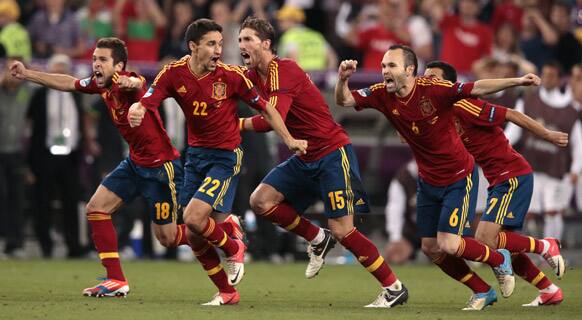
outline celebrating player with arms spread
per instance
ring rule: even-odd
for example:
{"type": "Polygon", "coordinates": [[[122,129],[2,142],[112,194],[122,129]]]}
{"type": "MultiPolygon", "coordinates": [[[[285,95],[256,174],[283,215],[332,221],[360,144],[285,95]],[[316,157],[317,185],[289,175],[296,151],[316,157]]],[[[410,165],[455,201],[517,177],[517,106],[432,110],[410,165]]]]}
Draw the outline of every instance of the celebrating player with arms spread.
{"type": "MultiPolygon", "coordinates": [[[[568,133],[549,130],[531,118],[517,111],[476,99],[464,99],[455,103],[454,113],[456,129],[467,150],[474,156],[476,162],[483,170],[485,176],[489,182],[488,195],[488,208],[482,217],[475,233],[475,238],[494,248],[504,248],[514,253],[512,264],[515,272],[540,290],[540,295],[524,306],[534,306],[558,304],[563,300],[562,290],[551,282],[531,260],[525,252],[537,253],[544,257],[560,279],[564,275],[565,269],[564,259],[561,255],[558,242],[555,238],[537,239],[514,232],[522,228],[531,201],[534,181],[531,167],[525,158],[512,148],[501,127],[506,121],[510,121],[548,141],[560,147],[565,147],[568,143],[568,133]]],[[[440,61],[427,63],[425,75],[454,82],[457,80],[456,70],[450,64],[440,61]]],[[[477,288],[470,288],[477,292],[477,288]]]]}
{"type": "MultiPolygon", "coordinates": [[[[476,196],[476,184],[477,176],[474,171],[474,160],[464,147],[453,125],[452,112],[453,104],[460,99],[491,93],[512,86],[538,84],[540,79],[533,75],[528,75],[522,78],[487,80],[481,80],[474,83],[455,83],[416,76],[417,68],[416,54],[409,48],[401,45],[394,45],[386,52],[381,63],[384,82],[371,87],[351,92],[346,82],[356,69],[356,61],[348,60],[341,63],[339,70],[339,79],[336,85],[336,103],[341,106],[354,107],[358,110],[366,108],[373,108],[382,112],[411,147],[419,168],[419,174],[417,202],[417,222],[423,250],[430,258],[441,257],[442,252],[469,260],[480,261],[493,267],[504,293],[511,294],[515,285],[509,251],[502,249],[496,251],[474,239],[463,236],[474,213],[474,204],[471,198],[476,196]]],[[[491,289],[478,296],[473,296],[467,309],[471,310],[480,309],[496,300],[495,291],[491,289]]],[[[473,281],[474,275],[469,269],[464,281],[473,281]]],[[[442,269],[456,268],[455,266],[439,264],[442,269]]]]}
{"type": "Polygon", "coordinates": [[[139,100],[146,90],[145,79],[132,72],[125,71],[127,60],[127,50],[124,42],[116,38],[103,38],[97,41],[93,57],[93,76],[80,80],[68,75],[60,74],[52,74],[26,69],[22,63],[16,61],[11,68],[13,75],[55,89],[65,91],[76,91],[92,94],[100,94],[106,103],[112,120],[129,146],[130,154],[115,170],[105,177],[87,205],[87,218],[92,229],[92,237],[102,263],[107,271],[107,278],[99,284],[83,291],[84,295],[97,297],[108,296],[125,296],[129,291],[129,287],[122,271],[118,251],[117,235],[110,216],[125,203],[140,195],[146,199],[155,234],[160,243],[167,247],[175,247],[182,244],[187,244],[184,225],[176,226],[177,195],[182,183],[182,167],[178,151],[172,146],[163,126],[159,113],[155,111],[149,111],[144,116],[145,128],[131,129],[127,119],[127,113],[131,104],[139,100]]]}
{"type": "Polygon", "coordinates": [[[189,238],[196,255],[209,275],[216,275],[226,279],[214,247],[220,247],[227,256],[226,267],[229,283],[215,282],[219,288],[219,293],[206,305],[236,304],[240,299],[239,293],[231,286],[240,282],[244,273],[244,255],[245,245],[238,239],[231,239],[209,214],[213,212],[229,213],[231,210],[242,162],[243,152],[240,148],[241,139],[236,104],[241,99],[264,115],[291,150],[304,155],[307,145],[306,141],[293,139],[273,106],[259,96],[252,82],[245,77],[240,67],[223,64],[219,60],[222,50],[222,27],[211,20],[199,19],[190,24],[186,32],[186,40],[191,54],[178,61],[165,66],[141,101],[131,106],[128,116],[132,126],[139,126],[147,110],[156,110],[165,98],[172,97],[179,103],[187,119],[189,147],[187,153],[185,168],[185,185],[180,198],[183,205],[187,205],[184,214],[184,221],[190,231],[189,238]]]}
{"type": "MultiPolygon", "coordinates": [[[[249,68],[246,74],[257,86],[261,95],[270,101],[282,115],[290,131],[294,136],[308,141],[309,146],[307,155],[293,156],[273,169],[251,195],[251,205],[257,214],[306,239],[310,244],[308,250],[310,261],[306,271],[306,278],[313,278],[323,266],[325,256],[335,243],[334,237],[357,257],[359,262],[379,281],[383,289],[377,299],[367,307],[391,307],[407,302],[408,292],[388,266],[372,242],[354,227],[353,222],[355,212],[369,212],[367,196],[361,184],[358,164],[349,139],[342,127],[333,120],[328,106],[317,88],[302,69],[292,60],[278,58],[273,51],[275,34],[269,22],[255,18],[247,18],[242,24],[239,35],[239,45],[244,62],[249,68]],[[325,212],[331,232],[318,227],[299,215],[316,200],[322,200],[325,205],[325,212]]],[[[243,130],[266,131],[271,130],[270,126],[260,115],[249,119],[241,119],[241,126],[243,130]]]]}

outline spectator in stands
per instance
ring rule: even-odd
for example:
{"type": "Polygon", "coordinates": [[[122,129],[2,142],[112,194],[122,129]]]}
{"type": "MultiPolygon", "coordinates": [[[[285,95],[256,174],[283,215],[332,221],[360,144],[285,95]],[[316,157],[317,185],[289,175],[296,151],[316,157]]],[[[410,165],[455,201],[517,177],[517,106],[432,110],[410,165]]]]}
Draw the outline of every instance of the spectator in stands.
{"type": "Polygon", "coordinates": [[[81,57],[85,52],[85,43],[82,37],[79,23],[74,14],[65,3],[65,0],[45,0],[45,6],[33,16],[28,28],[33,48],[33,53],[35,57],[42,58],[47,58],[54,54],[64,54],[70,57],[75,58],[81,57]]]}
{"type": "Polygon", "coordinates": [[[221,25],[223,29],[222,33],[224,42],[223,43],[223,47],[221,59],[226,63],[239,65],[241,61],[240,53],[238,45],[239,26],[240,26],[238,14],[232,10],[230,0],[216,0],[218,1],[213,1],[210,7],[210,18],[220,25],[221,25]]]}
{"type": "Polygon", "coordinates": [[[165,33],[165,29],[167,25],[167,19],[158,5],[155,0],[118,0],[115,4],[113,12],[113,16],[114,28],[117,36],[125,40],[128,51],[128,60],[133,61],[145,61],[156,62],[159,60],[159,56],[161,41],[165,33]]]}
{"type": "Polygon", "coordinates": [[[553,59],[552,45],[557,42],[557,34],[552,26],[544,17],[537,4],[537,0],[533,0],[533,2],[524,8],[524,13],[522,19],[522,30],[520,34],[520,47],[526,59],[534,64],[539,71],[545,63],[553,59]]]}
{"type": "Polygon", "coordinates": [[[5,238],[4,253],[9,256],[22,257],[24,217],[24,191],[25,165],[23,151],[25,114],[31,95],[31,89],[29,85],[11,76],[8,69],[14,58],[8,58],[4,69],[0,74],[0,203],[5,204],[0,207],[0,217],[1,225],[0,232],[5,238]]]}
{"type": "Polygon", "coordinates": [[[295,60],[303,70],[325,70],[337,68],[337,57],[333,49],[326,40],[322,34],[307,27],[303,24],[305,20],[305,15],[304,11],[297,7],[286,5],[278,11],[276,16],[279,28],[283,32],[279,41],[278,52],[279,56],[289,58],[295,60]]]}
{"type": "Polygon", "coordinates": [[[576,4],[572,7],[571,13],[573,28],[574,33],[578,41],[582,43],[582,0],[576,0],[576,4]]]}
{"type": "Polygon", "coordinates": [[[384,250],[384,256],[388,263],[393,264],[400,264],[414,258],[416,253],[420,247],[420,240],[416,234],[416,189],[417,185],[418,169],[415,161],[409,161],[398,170],[390,184],[388,192],[388,199],[385,210],[386,222],[386,230],[389,237],[389,241],[384,250]]]}
{"type": "Polygon", "coordinates": [[[497,32],[498,29],[505,24],[509,24],[517,31],[521,31],[522,23],[523,10],[520,4],[520,0],[502,0],[497,4],[496,4],[493,12],[493,16],[491,22],[494,32],[497,32]]]}
{"type": "Polygon", "coordinates": [[[179,59],[188,53],[187,45],[184,40],[184,36],[186,28],[194,19],[194,14],[192,8],[191,1],[187,0],[178,0],[172,2],[172,9],[169,17],[172,22],[171,26],[166,30],[166,34],[160,49],[160,58],[170,58],[179,59]]]}
{"type": "Polygon", "coordinates": [[[557,40],[553,43],[554,58],[562,64],[566,73],[569,74],[573,66],[578,63],[582,62],[582,44],[577,39],[572,31],[572,26],[570,18],[570,6],[564,2],[557,1],[551,6],[550,20],[557,34],[557,40]]]}
{"type": "Polygon", "coordinates": [[[82,8],[77,13],[77,17],[80,22],[80,25],[86,50],[82,58],[85,59],[89,59],[92,57],[94,50],[94,45],[99,38],[115,36],[114,35],[112,20],[112,12],[114,1],[112,0],[89,0],[88,4],[82,8]]]}
{"type": "Polygon", "coordinates": [[[19,57],[25,61],[30,61],[32,53],[31,50],[31,45],[28,32],[18,21],[20,14],[20,9],[17,3],[13,0],[2,0],[0,3],[0,58],[9,57],[19,57]]]}
{"type": "Polygon", "coordinates": [[[460,0],[458,4],[458,15],[449,14],[443,5],[435,2],[432,12],[432,22],[437,24],[441,31],[442,37],[442,42],[440,60],[451,62],[460,74],[467,74],[471,72],[471,68],[474,62],[482,58],[491,54],[493,42],[493,34],[490,27],[478,21],[478,17],[480,10],[480,5],[478,0],[460,0]]]}

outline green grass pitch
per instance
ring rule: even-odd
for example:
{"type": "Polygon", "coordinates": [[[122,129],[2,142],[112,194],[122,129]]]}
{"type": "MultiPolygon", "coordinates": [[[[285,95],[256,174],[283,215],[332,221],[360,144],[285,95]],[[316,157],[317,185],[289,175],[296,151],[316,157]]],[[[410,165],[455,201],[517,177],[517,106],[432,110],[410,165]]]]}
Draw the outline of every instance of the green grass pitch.
{"type": "MultiPolygon", "coordinates": [[[[308,280],[303,277],[305,263],[278,265],[257,263],[247,264],[245,280],[238,286],[242,296],[239,306],[203,307],[199,304],[207,302],[216,291],[198,264],[190,263],[145,261],[124,263],[125,272],[130,282],[131,292],[127,298],[91,298],[80,295],[83,288],[95,284],[95,277],[104,272],[97,261],[0,261],[0,319],[233,319],[298,319],[504,319],[580,319],[582,312],[582,271],[568,270],[564,279],[555,282],[564,289],[565,301],[560,306],[533,308],[523,308],[520,304],[530,302],[538,292],[519,278],[513,296],[508,299],[499,298],[499,302],[481,312],[461,312],[471,292],[463,286],[449,279],[434,266],[404,266],[393,269],[409,289],[410,298],[407,304],[393,309],[366,309],[361,307],[372,301],[380,291],[373,277],[358,266],[326,266],[316,279],[308,280]]],[[[491,283],[496,284],[489,268],[482,267],[476,270],[491,283]]]]}

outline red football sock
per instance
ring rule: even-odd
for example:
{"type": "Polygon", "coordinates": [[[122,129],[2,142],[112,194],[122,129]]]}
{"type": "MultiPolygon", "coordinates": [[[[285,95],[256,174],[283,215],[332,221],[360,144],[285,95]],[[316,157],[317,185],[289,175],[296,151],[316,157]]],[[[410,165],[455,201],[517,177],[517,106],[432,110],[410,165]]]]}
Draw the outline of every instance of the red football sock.
{"type": "Polygon", "coordinates": [[[91,212],[87,214],[87,218],[92,230],[92,238],[102,264],[107,269],[107,278],[114,279],[122,281],[126,281],[121,266],[118,250],[118,243],[116,231],[111,219],[111,215],[106,213],[96,212],[91,212]]]}
{"type": "Polygon", "coordinates": [[[225,253],[228,257],[232,256],[238,252],[239,248],[239,244],[229,237],[227,235],[221,227],[217,225],[214,219],[209,217],[206,224],[201,233],[202,237],[204,238],[215,246],[221,248],[225,253]]]}
{"type": "Polygon", "coordinates": [[[504,260],[503,255],[496,251],[491,249],[487,246],[476,240],[472,238],[462,237],[460,242],[459,247],[455,255],[458,257],[461,257],[468,260],[486,263],[492,267],[496,267],[502,264],[504,260]]]}
{"type": "Polygon", "coordinates": [[[232,224],[224,222],[220,222],[222,223],[218,223],[218,224],[228,236],[232,238],[234,233],[234,228],[232,225],[232,224]]]}
{"type": "Polygon", "coordinates": [[[186,233],[186,228],[187,228],[185,224],[179,224],[178,226],[177,224],[176,238],[173,247],[176,247],[182,245],[189,245],[189,244],[186,233]]]}
{"type": "Polygon", "coordinates": [[[346,235],[340,242],[343,246],[355,255],[360,263],[381,283],[382,287],[387,287],[393,284],[397,279],[397,278],[371,241],[362,234],[355,228],[351,232],[346,235]]]}
{"type": "Polygon", "coordinates": [[[525,236],[515,232],[505,231],[499,233],[498,242],[498,248],[503,248],[515,253],[528,252],[540,254],[543,252],[544,246],[542,241],[529,236],[525,236]]]}
{"type": "Polygon", "coordinates": [[[470,268],[464,260],[460,258],[446,254],[442,254],[439,258],[433,261],[445,274],[469,287],[474,293],[483,293],[489,291],[491,287],[475,273],[470,268]]]}
{"type": "Polygon", "coordinates": [[[298,214],[292,206],[284,202],[275,206],[261,215],[263,217],[274,223],[279,225],[287,230],[296,234],[311,242],[317,235],[320,229],[319,227],[314,225],[308,220],[298,215],[298,214]]]}
{"type": "Polygon", "coordinates": [[[214,247],[206,242],[204,242],[200,244],[200,248],[196,244],[193,249],[194,253],[211,280],[219,290],[221,292],[227,293],[231,293],[235,292],[235,288],[229,284],[227,275],[226,274],[220,263],[220,258],[217,253],[214,247]]]}
{"type": "Polygon", "coordinates": [[[552,283],[545,275],[531,260],[525,253],[521,253],[513,256],[512,263],[514,272],[528,282],[535,286],[540,290],[544,289],[550,286],[552,283]]]}

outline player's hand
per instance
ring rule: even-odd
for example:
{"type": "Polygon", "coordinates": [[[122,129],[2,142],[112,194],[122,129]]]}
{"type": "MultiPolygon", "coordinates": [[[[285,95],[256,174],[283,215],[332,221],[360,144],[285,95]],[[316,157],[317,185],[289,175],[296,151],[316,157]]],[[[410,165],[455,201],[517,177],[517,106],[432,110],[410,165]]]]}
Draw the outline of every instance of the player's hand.
{"type": "Polygon", "coordinates": [[[23,63],[19,61],[15,61],[11,64],[10,68],[10,72],[12,76],[19,79],[24,80],[26,79],[25,74],[26,70],[27,70],[23,63]]]}
{"type": "Polygon", "coordinates": [[[569,140],[569,136],[567,133],[556,131],[548,130],[546,137],[546,140],[560,147],[566,147],[568,144],[569,140]]]}
{"type": "Polygon", "coordinates": [[[340,80],[346,80],[356,71],[358,62],[355,60],[345,60],[340,63],[340,65],[338,71],[338,75],[340,80]]]}
{"type": "Polygon", "coordinates": [[[134,88],[133,87],[133,83],[129,76],[122,75],[118,77],[117,83],[120,89],[125,89],[125,90],[134,88]]]}
{"type": "Polygon", "coordinates": [[[307,150],[308,144],[306,140],[304,140],[290,139],[292,140],[286,143],[288,147],[291,151],[295,152],[296,155],[303,155],[307,153],[307,150]]]}
{"type": "Polygon", "coordinates": [[[146,109],[141,103],[137,102],[130,106],[128,113],[128,119],[129,123],[132,128],[136,127],[140,125],[145,115],[146,109]]]}
{"type": "Polygon", "coordinates": [[[519,78],[519,84],[522,86],[538,86],[541,84],[541,80],[538,76],[534,74],[529,73],[519,78]]]}
{"type": "Polygon", "coordinates": [[[390,241],[384,249],[384,255],[387,261],[391,264],[401,264],[406,262],[409,258],[413,252],[413,247],[409,241],[403,239],[398,241],[390,241]]]}

